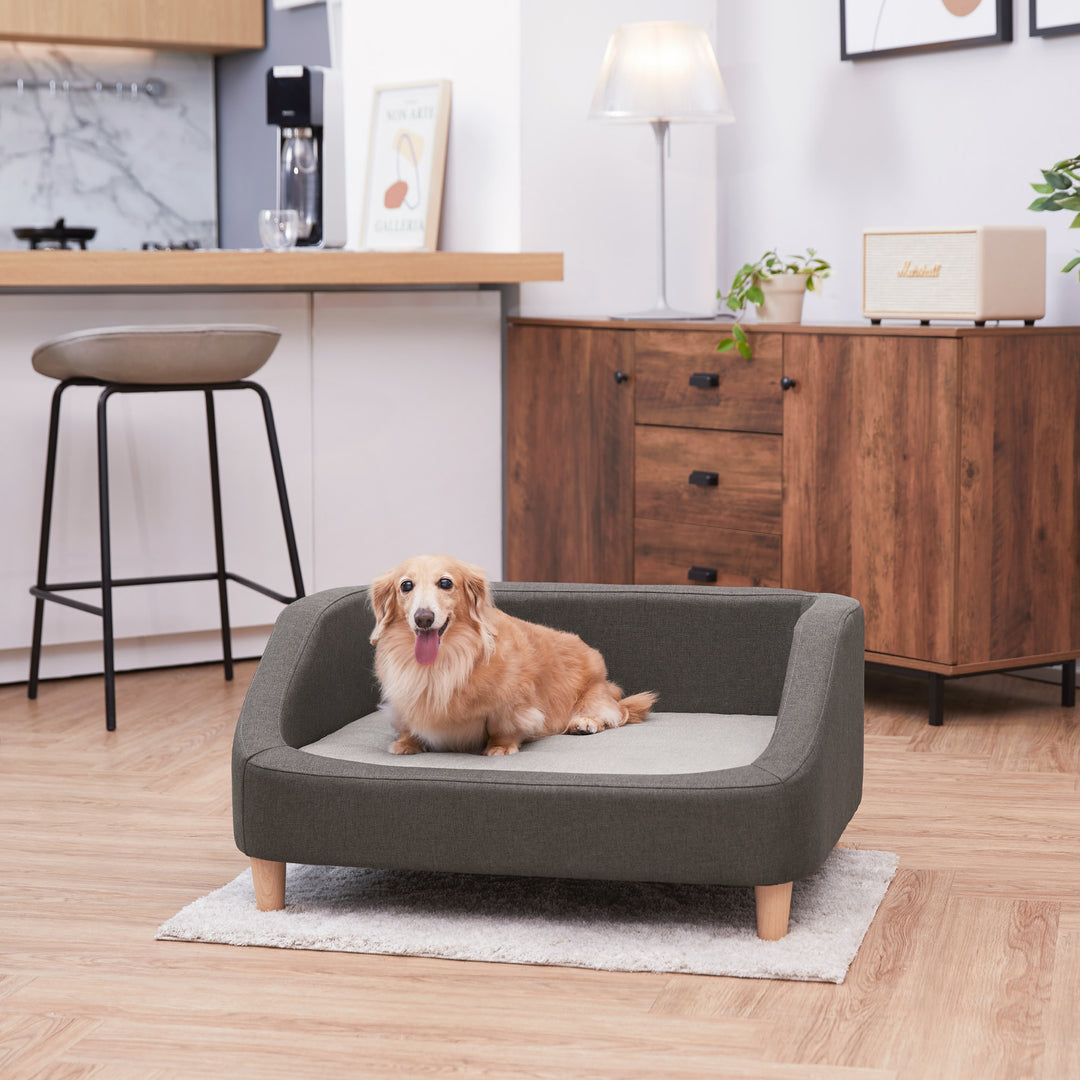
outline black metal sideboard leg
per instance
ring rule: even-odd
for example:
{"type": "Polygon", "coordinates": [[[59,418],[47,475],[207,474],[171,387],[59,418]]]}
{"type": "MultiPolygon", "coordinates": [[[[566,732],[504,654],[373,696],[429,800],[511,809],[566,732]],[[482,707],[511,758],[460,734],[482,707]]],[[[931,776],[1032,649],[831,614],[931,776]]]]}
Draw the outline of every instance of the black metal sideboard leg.
{"type": "Polygon", "coordinates": [[[928,675],[929,683],[929,725],[934,726],[942,726],[944,717],[944,696],[945,676],[930,671],[928,675]]]}
{"type": "Polygon", "coordinates": [[[1076,699],[1076,672],[1077,662],[1075,658],[1062,663],[1062,707],[1075,707],[1076,699]]]}

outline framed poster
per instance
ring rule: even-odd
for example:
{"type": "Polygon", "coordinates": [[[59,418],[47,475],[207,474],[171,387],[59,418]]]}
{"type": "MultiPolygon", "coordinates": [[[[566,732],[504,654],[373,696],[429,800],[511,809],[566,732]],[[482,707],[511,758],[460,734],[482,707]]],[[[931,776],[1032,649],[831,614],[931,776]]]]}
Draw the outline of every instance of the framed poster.
{"type": "Polygon", "coordinates": [[[385,251],[434,251],[437,246],[449,124],[451,83],[448,79],[375,88],[360,243],[362,250],[385,251]]]}
{"type": "Polygon", "coordinates": [[[1080,0],[1029,0],[1029,35],[1034,36],[1054,36],[1080,32],[1080,0]]]}
{"type": "Polygon", "coordinates": [[[840,0],[841,44],[841,60],[851,60],[1012,41],[1012,0],[840,0]]]}

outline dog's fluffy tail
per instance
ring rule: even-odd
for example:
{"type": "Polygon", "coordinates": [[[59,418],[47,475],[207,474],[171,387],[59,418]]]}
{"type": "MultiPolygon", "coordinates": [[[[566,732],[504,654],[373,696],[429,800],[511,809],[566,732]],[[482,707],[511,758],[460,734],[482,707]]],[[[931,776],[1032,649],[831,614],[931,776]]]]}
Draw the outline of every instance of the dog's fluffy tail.
{"type": "Polygon", "coordinates": [[[659,696],[653,692],[642,692],[621,698],[619,702],[626,724],[639,723],[645,720],[659,696]]]}

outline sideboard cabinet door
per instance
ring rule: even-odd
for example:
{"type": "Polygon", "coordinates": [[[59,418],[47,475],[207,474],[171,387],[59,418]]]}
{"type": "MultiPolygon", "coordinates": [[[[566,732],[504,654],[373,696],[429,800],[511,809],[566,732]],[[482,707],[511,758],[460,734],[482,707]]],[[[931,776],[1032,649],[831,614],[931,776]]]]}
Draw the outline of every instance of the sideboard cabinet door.
{"type": "Polygon", "coordinates": [[[958,662],[966,663],[1043,657],[1080,650],[1080,342],[1077,330],[1047,328],[1035,334],[973,335],[964,338],[961,415],[959,595],[958,662]]]}
{"type": "Polygon", "coordinates": [[[793,334],[785,340],[785,374],[796,383],[784,396],[782,584],[787,587],[852,595],[862,602],[866,615],[867,652],[948,664],[956,663],[956,567],[958,538],[959,346],[958,338],[793,334]]]}
{"type": "Polygon", "coordinates": [[[633,578],[634,347],[632,330],[513,324],[508,331],[506,391],[506,580],[629,583],[633,578]]]}

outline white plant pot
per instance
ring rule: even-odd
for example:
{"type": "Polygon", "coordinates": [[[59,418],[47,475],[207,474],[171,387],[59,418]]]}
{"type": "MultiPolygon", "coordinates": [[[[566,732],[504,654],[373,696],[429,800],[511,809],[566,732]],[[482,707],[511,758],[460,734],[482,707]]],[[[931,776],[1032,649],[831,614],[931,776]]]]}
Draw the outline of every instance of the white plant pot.
{"type": "Polygon", "coordinates": [[[757,309],[757,322],[762,323],[801,323],[803,302],[806,290],[807,277],[803,274],[783,274],[758,282],[766,300],[757,309]]]}

